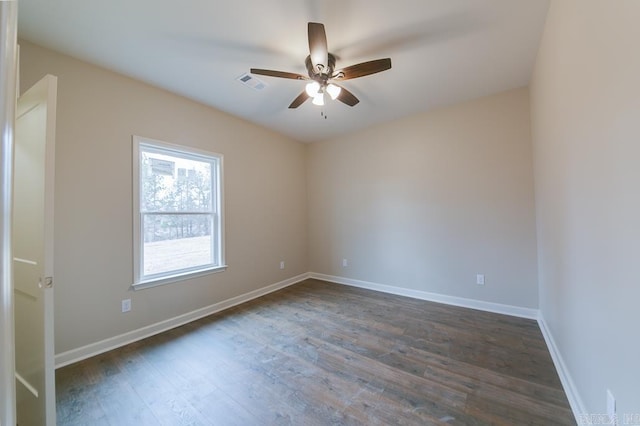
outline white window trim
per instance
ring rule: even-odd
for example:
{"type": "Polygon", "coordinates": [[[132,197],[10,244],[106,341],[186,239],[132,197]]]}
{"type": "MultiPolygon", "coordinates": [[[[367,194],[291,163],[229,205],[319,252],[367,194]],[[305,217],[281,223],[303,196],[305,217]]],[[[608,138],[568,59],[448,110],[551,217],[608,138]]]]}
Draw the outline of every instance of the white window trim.
{"type": "Polygon", "coordinates": [[[224,203],[224,180],[223,155],[195,148],[172,144],[149,138],[132,135],[133,191],[133,270],[134,274],[132,286],[134,290],[139,290],[186,280],[214,273],[225,271],[227,267],[225,260],[224,203]],[[189,270],[183,270],[150,277],[142,277],[143,265],[143,260],[142,256],[144,240],[141,235],[140,188],[141,187],[140,166],[141,145],[153,146],[182,154],[218,158],[218,177],[216,197],[218,223],[213,224],[217,227],[219,237],[217,249],[219,253],[220,264],[215,266],[209,265],[202,267],[196,267],[189,270]]]}

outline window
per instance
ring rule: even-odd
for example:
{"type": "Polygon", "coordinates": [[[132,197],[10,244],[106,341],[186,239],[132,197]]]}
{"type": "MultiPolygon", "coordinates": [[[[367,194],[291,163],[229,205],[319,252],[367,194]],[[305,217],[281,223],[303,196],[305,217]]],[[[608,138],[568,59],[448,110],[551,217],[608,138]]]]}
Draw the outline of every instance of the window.
{"type": "Polygon", "coordinates": [[[133,136],[134,177],[134,288],[141,288],[163,284],[199,274],[224,270],[222,199],[222,155],[216,154],[133,136]]]}

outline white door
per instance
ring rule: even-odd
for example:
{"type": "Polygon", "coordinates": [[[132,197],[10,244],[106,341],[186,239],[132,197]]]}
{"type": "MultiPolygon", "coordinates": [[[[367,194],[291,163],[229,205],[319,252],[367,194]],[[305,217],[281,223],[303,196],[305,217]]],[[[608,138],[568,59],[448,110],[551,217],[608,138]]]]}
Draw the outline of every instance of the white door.
{"type": "Polygon", "coordinates": [[[17,419],[20,426],[55,425],[55,378],[53,324],[53,193],[55,128],[57,77],[47,75],[19,98],[16,118],[14,172],[14,217],[13,224],[15,344],[17,419]]]}

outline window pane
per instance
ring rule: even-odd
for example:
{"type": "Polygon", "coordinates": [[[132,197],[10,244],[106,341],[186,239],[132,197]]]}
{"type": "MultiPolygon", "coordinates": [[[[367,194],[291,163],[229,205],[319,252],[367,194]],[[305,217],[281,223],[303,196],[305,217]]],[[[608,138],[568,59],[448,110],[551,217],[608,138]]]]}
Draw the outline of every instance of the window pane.
{"type": "Polygon", "coordinates": [[[168,272],[174,272],[195,267],[213,265],[214,259],[211,242],[213,215],[209,214],[176,215],[145,214],[143,221],[144,231],[143,254],[143,268],[145,276],[168,272]]]}
{"type": "Polygon", "coordinates": [[[212,210],[211,181],[212,164],[207,161],[201,161],[143,150],[141,162],[141,211],[186,212],[203,212],[212,210]]]}

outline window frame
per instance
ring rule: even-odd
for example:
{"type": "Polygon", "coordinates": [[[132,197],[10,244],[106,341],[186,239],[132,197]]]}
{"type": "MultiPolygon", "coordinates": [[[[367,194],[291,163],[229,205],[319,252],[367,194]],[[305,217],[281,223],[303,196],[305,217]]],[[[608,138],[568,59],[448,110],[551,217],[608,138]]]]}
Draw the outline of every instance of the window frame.
{"type": "Polygon", "coordinates": [[[149,138],[133,135],[132,138],[133,188],[133,270],[134,274],[132,287],[136,290],[172,283],[226,270],[227,266],[225,262],[223,185],[223,155],[191,147],[173,144],[149,138]],[[214,258],[214,262],[210,264],[148,275],[144,275],[144,215],[150,213],[141,211],[142,182],[141,165],[143,152],[153,152],[188,159],[207,162],[211,164],[211,197],[212,205],[210,211],[198,212],[166,212],[162,214],[213,214],[211,234],[212,254],[214,258]]]}

